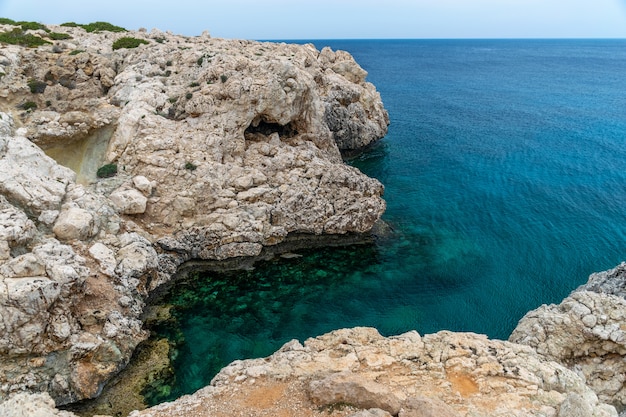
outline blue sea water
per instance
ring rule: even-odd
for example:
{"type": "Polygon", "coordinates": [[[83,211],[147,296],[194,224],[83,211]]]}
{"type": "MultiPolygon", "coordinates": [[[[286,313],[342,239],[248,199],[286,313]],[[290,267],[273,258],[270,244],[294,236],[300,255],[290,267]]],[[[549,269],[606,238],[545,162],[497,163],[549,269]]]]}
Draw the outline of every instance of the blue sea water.
{"type": "Polygon", "coordinates": [[[206,273],[177,287],[164,302],[173,304],[177,325],[160,330],[177,344],[176,379],[172,386],[147,394],[152,403],[196,390],[209,382],[219,368],[235,359],[269,355],[293,337],[302,340],[340,327],[373,326],[386,336],[414,329],[423,334],[444,330],[480,332],[504,340],[526,312],[544,303],[556,303],[585,281],[590,273],[607,269],[626,259],[626,40],[354,40],[314,42],[318,48],[325,46],[349,51],[369,74],[367,80],[375,84],[391,117],[388,136],[351,164],[384,183],[388,209],[383,218],[395,232],[373,245],[305,252],[301,258],[267,262],[252,270],[219,275],[206,273]]]}

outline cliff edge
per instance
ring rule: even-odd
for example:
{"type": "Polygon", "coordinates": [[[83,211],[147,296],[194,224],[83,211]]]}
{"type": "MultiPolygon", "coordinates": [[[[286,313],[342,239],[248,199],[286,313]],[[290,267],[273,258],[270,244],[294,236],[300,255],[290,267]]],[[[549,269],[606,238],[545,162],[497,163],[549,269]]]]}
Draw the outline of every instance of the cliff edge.
{"type": "Polygon", "coordinates": [[[0,46],[0,358],[0,400],[15,392],[48,392],[59,405],[97,396],[105,382],[126,365],[138,343],[147,337],[140,318],[148,294],[169,280],[186,261],[253,258],[293,237],[306,241],[319,236],[359,236],[369,231],[384,211],[383,185],[342,162],[341,151],[363,147],[385,135],[389,118],[373,85],[365,81],[366,73],[348,53],[313,46],[216,39],[209,36],[185,37],[159,31],[88,30],[77,25],[28,27],[3,23],[0,30],[15,43],[0,46]],[[42,45],[29,48],[35,38],[42,45]]]}

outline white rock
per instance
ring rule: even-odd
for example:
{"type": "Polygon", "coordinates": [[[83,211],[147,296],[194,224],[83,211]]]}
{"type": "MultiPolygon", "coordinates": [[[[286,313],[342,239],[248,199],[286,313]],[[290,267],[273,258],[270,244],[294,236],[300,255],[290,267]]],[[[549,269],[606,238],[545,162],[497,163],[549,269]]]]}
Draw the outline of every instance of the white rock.
{"type": "Polygon", "coordinates": [[[119,189],[110,194],[110,199],[120,213],[125,214],[141,214],[145,212],[147,203],[147,198],[139,191],[135,189],[119,189]]]}
{"type": "Polygon", "coordinates": [[[137,176],[133,177],[133,185],[146,196],[150,196],[153,187],[151,182],[144,176],[139,175],[141,176],[137,176]]]}
{"type": "Polygon", "coordinates": [[[80,208],[72,207],[61,211],[54,225],[53,230],[56,236],[62,240],[85,240],[91,237],[97,233],[97,228],[95,224],[93,216],[89,211],[80,208]]]}
{"type": "Polygon", "coordinates": [[[4,265],[3,265],[1,270],[4,272],[6,277],[11,277],[18,278],[27,277],[44,276],[46,273],[46,269],[44,264],[38,257],[31,253],[28,253],[12,259],[4,265]]]}
{"type": "Polygon", "coordinates": [[[115,256],[113,251],[101,242],[97,242],[89,248],[89,252],[92,257],[100,264],[100,268],[102,272],[106,275],[110,276],[114,276],[115,270],[117,263],[115,256]]]}

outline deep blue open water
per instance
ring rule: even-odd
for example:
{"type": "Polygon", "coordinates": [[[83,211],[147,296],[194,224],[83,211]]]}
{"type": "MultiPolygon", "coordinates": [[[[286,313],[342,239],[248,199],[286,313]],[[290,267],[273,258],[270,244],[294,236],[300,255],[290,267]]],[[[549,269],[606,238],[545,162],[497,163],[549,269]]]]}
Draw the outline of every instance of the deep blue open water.
{"type": "Polygon", "coordinates": [[[325,45],[349,51],[368,72],[368,80],[376,85],[392,120],[387,137],[352,164],[384,183],[388,208],[384,218],[395,233],[373,245],[308,252],[303,257],[265,263],[253,270],[225,275],[205,274],[178,287],[165,302],[173,304],[178,325],[160,330],[177,343],[176,382],[148,395],[153,403],[204,387],[221,367],[235,359],[269,355],[291,338],[303,340],[340,327],[373,326],[386,336],[414,329],[423,334],[444,329],[482,333],[505,340],[522,315],[544,303],[558,302],[586,280],[590,273],[614,267],[626,257],[626,40],[361,40],[314,42],[319,49],[325,45]]]}

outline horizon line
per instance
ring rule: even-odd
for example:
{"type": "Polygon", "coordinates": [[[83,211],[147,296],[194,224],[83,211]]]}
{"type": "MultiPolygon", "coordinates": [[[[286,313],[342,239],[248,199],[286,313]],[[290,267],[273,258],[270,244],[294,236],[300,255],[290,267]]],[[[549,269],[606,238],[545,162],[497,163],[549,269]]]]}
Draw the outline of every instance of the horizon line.
{"type": "MultiPolygon", "coordinates": [[[[265,42],[305,41],[347,41],[356,40],[373,41],[386,40],[390,41],[395,40],[626,40],[626,36],[624,37],[421,37],[386,37],[382,38],[370,37],[356,37],[322,38],[250,38],[250,40],[265,42]]],[[[239,39],[237,38],[229,38],[211,35],[211,37],[226,39],[239,39]]]]}

